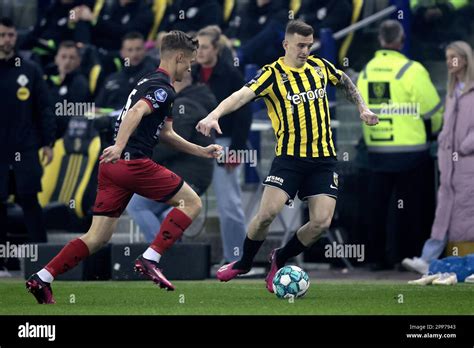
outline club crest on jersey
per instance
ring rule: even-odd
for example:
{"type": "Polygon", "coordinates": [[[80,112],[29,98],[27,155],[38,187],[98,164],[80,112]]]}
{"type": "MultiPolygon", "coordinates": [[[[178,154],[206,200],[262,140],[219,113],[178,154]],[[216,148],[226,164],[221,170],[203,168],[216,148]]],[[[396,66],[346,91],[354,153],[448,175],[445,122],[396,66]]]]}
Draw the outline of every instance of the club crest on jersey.
{"type": "Polygon", "coordinates": [[[165,101],[167,97],[167,92],[163,89],[161,88],[157,90],[154,93],[156,101],[160,102],[164,102],[165,101]]]}
{"type": "Polygon", "coordinates": [[[314,68],[317,74],[320,78],[324,78],[324,75],[322,71],[321,67],[317,66],[314,68]]]}

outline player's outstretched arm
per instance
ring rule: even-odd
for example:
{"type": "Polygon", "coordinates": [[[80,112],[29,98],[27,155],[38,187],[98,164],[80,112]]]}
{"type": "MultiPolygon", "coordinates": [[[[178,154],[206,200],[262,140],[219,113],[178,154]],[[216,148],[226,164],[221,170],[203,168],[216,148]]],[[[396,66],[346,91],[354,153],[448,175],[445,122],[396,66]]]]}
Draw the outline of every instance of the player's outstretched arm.
{"type": "Polygon", "coordinates": [[[236,110],[240,108],[249,102],[257,96],[249,87],[244,86],[239,90],[235,92],[224,100],[206,117],[200,121],[196,127],[196,130],[200,132],[206,136],[210,136],[212,128],[214,129],[220,134],[222,134],[218,122],[219,118],[236,110]]]}
{"type": "Polygon", "coordinates": [[[339,82],[336,86],[344,90],[347,99],[351,102],[357,105],[360,113],[360,118],[368,125],[374,125],[378,124],[378,119],[377,115],[372,112],[368,107],[362,97],[359,91],[348,76],[343,72],[342,73],[341,78],[339,82]]]}
{"type": "Polygon", "coordinates": [[[123,117],[116,139],[115,144],[111,146],[104,149],[101,159],[100,163],[106,163],[111,162],[113,163],[119,159],[127,143],[130,136],[139,124],[143,116],[145,116],[151,113],[150,108],[146,102],[140,100],[131,108],[128,111],[123,117]]]}
{"type": "Polygon", "coordinates": [[[173,130],[172,121],[166,121],[164,126],[160,133],[160,141],[169,145],[175,148],[180,151],[188,153],[196,156],[208,158],[219,158],[222,152],[222,147],[216,144],[212,144],[206,147],[203,147],[188,141],[183,138],[173,130]]]}

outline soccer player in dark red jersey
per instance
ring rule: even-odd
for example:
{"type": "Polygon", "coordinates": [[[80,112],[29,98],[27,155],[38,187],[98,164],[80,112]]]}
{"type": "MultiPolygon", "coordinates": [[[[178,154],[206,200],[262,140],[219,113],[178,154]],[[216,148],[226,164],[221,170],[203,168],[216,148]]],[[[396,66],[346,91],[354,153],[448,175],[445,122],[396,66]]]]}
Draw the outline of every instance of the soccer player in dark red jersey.
{"type": "Polygon", "coordinates": [[[93,211],[94,215],[91,227],[86,234],[70,242],[42,269],[30,277],[26,283],[26,287],[36,298],[39,303],[55,303],[50,285],[54,278],[76,266],[82,260],[106,245],[114,231],[119,217],[125,209],[131,197],[135,193],[153,200],[163,202],[175,207],[165,219],[155,239],[144,253],[135,260],[135,270],[167,290],[174,290],[174,286],[166,278],[158,267],[161,256],[181,237],[184,231],[198,215],[201,209],[200,197],[176,174],[154,162],[150,158],[158,139],[184,152],[203,157],[214,158],[220,155],[222,148],[218,145],[211,145],[204,147],[188,142],[174,132],[172,126],[171,109],[175,94],[172,83],[181,80],[185,72],[190,70],[198,45],[198,41],[180,31],[172,31],[163,38],[161,49],[161,63],[157,70],[141,78],[130,94],[116,124],[115,133],[115,143],[103,151],[99,166],[98,189],[93,211]]]}

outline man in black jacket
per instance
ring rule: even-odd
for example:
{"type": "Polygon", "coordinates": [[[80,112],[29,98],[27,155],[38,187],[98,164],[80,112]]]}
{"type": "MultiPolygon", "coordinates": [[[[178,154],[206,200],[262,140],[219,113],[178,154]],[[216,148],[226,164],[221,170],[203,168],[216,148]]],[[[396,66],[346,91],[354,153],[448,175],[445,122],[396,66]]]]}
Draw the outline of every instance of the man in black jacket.
{"type": "Polygon", "coordinates": [[[154,70],[158,63],[150,57],[145,56],[145,46],[144,37],[139,32],[130,32],[123,37],[122,42],[122,46],[120,53],[123,62],[123,66],[121,71],[114,73],[107,77],[103,85],[96,98],[96,106],[106,108],[111,108],[115,110],[123,108],[123,100],[126,100],[130,92],[142,76],[154,70]]]}
{"type": "Polygon", "coordinates": [[[285,28],[290,12],[290,1],[282,0],[251,0],[249,3],[245,13],[242,17],[242,21],[240,26],[237,31],[233,33],[237,38],[241,40],[242,45],[238,51],[238,55],[241,66],[248,64],[256,64],[260,66],[264,65],[273,61],[284,54],[281,43],[284,39],[285,28]]]}
{"type": "Polygon", "coordinates": [[[171,6],[168,7],[163,21],[160,27],[160,31],[179,30],[186,32],[195,32],[208,25],[220,25],[223,19],[221,6],[217,0],[174,0],[171,6]]]}
{"type": "Polygon", "coordinates": [[[304,1],[300,12],[301,14],[300,19],[303,20],[312,26],[314,30],[314,37],[319,40],[319,30],[322,28],[330,28],[334,33],[350,25],[353,8],[352,7],[352,0],[312,0],[308,1],[304,1]]]}
{"type": "MultiPolygon", "coordinates": [[[[212,144],[213,139],[196,132],[195,128],[203,114],[207,114],[217,106],[216,99],[208,87],[201,85],[192,84],[191,74],[187,74],[182,81],[173,83],[177,94],[172,110],[173,120],[173,127],[180,136],[189,141],[204,147],[212,144]]],[[[153,160],[171,170],[183,178],[193,189],[200,196],[205,193],[211,182],[213,173],[213,160],[199,157],[180,152],[164,144],[159,144],[154,148],[153,160]]],[[[147,241],[152,241],[160,228],[162,218],[167,212],[170,207],[164,203],[156,202],[135,194],[127,206],[127,211],[139,226],[147,241]]]]}
{"type": "Polygon", "coordinates": [[[66,40],[82,41],[83,23],[77,23],[76,19],[79,15],[78,7],[86,9],[90,12],[94,6],[94,0],[56,0],[51,3],[43,17],[39,16],[35,27],[20,39],[19,45],[21,49],[32,49],[38,61],[44,66],[52,62],[55,53],[59,43],[66,40]]]}
{"type": "Polygon", "coordinates": [[[86,24],[85,29],[81,32],[82,36],[79,41],[87,43],[91,42],[96,46],[104,49],[108,51],[116,51],[120,49],[120,42],[116,39],[122,37],[128,33],[134,31],[139,32],[142,36],[146,37],[151,29],[153,22],[153,13],[150,5],[148,1],[127,0],[116,0],[109,6],[105,5],[101,10],[97,18],[88,6],[80,6],[76,9],[76,21],[81,24],[86,24]]]}
{"type": "MultiPolygon", "coordinates": [[[[59,46],[58,51],[55,57],[55,63],[44,69],[47,76],[47,84],[50,89],[53,105],[58,108],[61,104],[67,107],[62,109],[65,110],[70,103],[85,103],[90,100],[89,88],[87,78],[81,72],[79,68],[81,63],[81,59],[79,49],[73,41],[63,41],[59,46]]],[[[82,114],[65,114],[61,115],[57,114],[56,121],[56,138],[61,138],[64,134],[67,128],[71,116],[85,116],[82,114]]],[[[87,103],[80,110],[87,110],[87,103]]]]}
{"type": "Polygon", "coordinates": [[[54,118],[48,94],[48,90],[39,67],[34,63],[18,56],[15,51],[17,32],[11,20],[3,17],[0,21],[0,74],[1,78],[0,91],[2,98],[2,111],[0,115],[0,146],[1,150],[0,155],[0,244],[6,240],[7,200],[10,193],[14,193],[17,201],[23,209],[30,242],[46,242],[46,233],[42,219],[42,211],[37,199],[37,194],[41,189],[42,168],[38,156],[38,150],[42,149],[42,154],[46,159],[46,164],[50,163],[53,155],[52,148],[55,132],[54,118]]]}

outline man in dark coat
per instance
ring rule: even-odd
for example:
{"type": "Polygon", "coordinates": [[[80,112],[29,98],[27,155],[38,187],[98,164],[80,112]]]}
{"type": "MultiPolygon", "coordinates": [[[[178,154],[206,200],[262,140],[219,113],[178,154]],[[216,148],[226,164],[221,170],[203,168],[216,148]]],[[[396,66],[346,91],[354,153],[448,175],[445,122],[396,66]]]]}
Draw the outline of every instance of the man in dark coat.
{"type": "Polygon", "coordinates": [[[0,113],[0,146],[1,150],[0,155],[0,244],[6,241],[7,200],[10,193],[14,193],[16,201],[23,209],[30,242],[46,242],[46,233],[42,219],[42,210],[37,199],[37,194],[41,189],[42,169],[37,151],[40,149],[47,165],[51,163],[53,154],[52,149],[55,132],[54,118],[48,94],[48,90],[39,67],[34,62],[24,59],[16,54],[15,47],[17,36],[16,30],[11,20],[3,17],[0,21],[0,74],[2,78],[0,84],[0,95],[2,95],[2,113],[0,113]]]}

